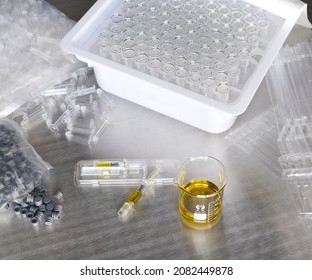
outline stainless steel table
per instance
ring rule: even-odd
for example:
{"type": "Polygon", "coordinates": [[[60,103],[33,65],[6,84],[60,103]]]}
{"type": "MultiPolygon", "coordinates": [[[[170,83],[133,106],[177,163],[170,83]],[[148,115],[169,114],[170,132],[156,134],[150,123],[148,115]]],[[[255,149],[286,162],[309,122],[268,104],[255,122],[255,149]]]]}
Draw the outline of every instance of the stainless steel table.
{"type": "MultiPolygon", "coordinates": [[[[35,227],[10,211],[0,215],[0,259],[312,259],[312,229],[308,228],[298,216],[288,191],[284,186],[270,183],[270,177],[264,178],[243,165],[241,155],[232,156],[225,151],[224,133],[216,135],[207,133],[152,111],[116,97],[110,96],[115,102],[112,124],[104,135],[100,144],[92,151],[62,139],[56,140],[44,126],[30,134],[30,141],[41,156],[54,167],[49,186],[50,191],[58,189],[64,193],[64,216],[52,229],[42,226],[35,227]],[[184,158],[197,155],[213,155],[223,162],[228,172],[229,182],[225,190],[224,207],[222,218],[218,224],[210,230],[198,231],[185,227],[179,219],[178,206],[178,190],[172,186],[155,187],[155,196],[144,199],[138,206],[135,215],[126,222],[118,221],[116,212],[132,190],[126,187],[78,188],[73,185],[73,174],[74,166],[78,160],[93,158],[184,158]]],[[[236,128],[271,105],[266,83],[262,83],[247,112],[238,118],[232,129],[236,128]]],[[[295,27],[287,41],[292,42],[311,37],[311,31],[300,27],[295,27]]]]}

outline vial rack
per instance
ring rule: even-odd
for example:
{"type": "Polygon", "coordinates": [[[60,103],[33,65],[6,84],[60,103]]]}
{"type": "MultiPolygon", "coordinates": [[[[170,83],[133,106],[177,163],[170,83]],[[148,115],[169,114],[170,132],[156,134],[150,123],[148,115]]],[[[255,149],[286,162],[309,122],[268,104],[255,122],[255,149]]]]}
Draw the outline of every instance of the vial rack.
{"type": "Polygon", "coordinates": [[[222,132],[231,127],[237,116],[245,111],[276,54],[299,16],[304,6],[293,1],[274,0],[270,1],[250,0],[206,0],[153,0],[149,1],[139,0],[103,0],[97,2],[61,42],[61,46],[94,68],[97,81],[104,90],[209,132],[222,132]]]}

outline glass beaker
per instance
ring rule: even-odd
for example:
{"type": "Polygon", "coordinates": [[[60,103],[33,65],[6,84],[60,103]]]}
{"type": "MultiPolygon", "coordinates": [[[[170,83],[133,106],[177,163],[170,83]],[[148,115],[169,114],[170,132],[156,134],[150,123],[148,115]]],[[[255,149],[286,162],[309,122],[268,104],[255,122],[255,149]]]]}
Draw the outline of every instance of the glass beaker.
{"type": "Polygon", "coordinates": [[[211,227],[217,223],[220,219],[222,210],[224,189],[227,182],[227,176],[223,164],[215,158],[208,156],[203,156],[201,157],[192,157],[185,161],[179,169],[175,179],[175,185],[180,188],[181,192],[179,199],[179,210],[181,219],[183,223],[192,228],[199,229],[206,229],[211,227]]]}

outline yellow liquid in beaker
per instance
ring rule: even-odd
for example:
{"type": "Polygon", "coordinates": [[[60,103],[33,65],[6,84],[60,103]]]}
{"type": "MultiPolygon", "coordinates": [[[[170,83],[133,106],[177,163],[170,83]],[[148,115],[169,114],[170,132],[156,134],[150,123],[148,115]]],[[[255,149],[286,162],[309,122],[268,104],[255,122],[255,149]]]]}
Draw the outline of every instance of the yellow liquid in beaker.
{"type": "Polygon", "coordinates": [[[179,202],[179,209],[181,218],[184,223],[188,226],[197,229],[206,229],[211,227],[216,224],[219,220],[221,216],[222,208],[222,198],[219,189],[216,185],[209,181],[203,180],[197,180],[189,183],[183,188],[185,192],[182,191],[179,202]]]}

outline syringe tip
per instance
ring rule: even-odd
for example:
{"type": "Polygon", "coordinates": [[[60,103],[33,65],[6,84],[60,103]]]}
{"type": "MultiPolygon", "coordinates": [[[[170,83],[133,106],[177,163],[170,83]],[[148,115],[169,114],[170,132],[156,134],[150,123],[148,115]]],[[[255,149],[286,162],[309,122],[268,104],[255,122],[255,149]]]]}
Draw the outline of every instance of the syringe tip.
{"type": "Polygon", "coordinates": [[[125,202],[122,207],[121,207],[117,213],[119,214],[117,215],[123,218],[127,216],[132,210],[133,208],[131,204],[127,202],[125,202]]]}

